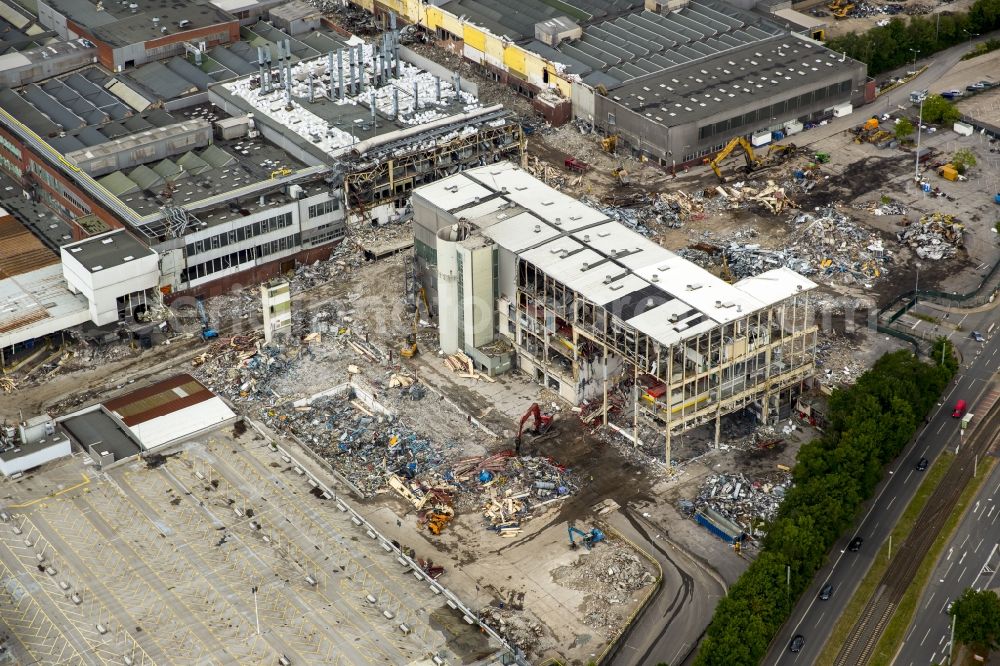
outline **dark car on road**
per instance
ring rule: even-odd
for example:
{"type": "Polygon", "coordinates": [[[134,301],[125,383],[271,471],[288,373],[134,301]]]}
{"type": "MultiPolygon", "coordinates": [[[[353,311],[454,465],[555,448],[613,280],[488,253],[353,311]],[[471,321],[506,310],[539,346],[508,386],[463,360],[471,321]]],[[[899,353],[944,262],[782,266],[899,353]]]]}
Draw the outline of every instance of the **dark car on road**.
{"type": "Polygon", "coordinates": [[[804,645],[804,637],[800,634],[794,637],[791,642],[789,646],[790,652],[797,653],[801,651],[804,645]]]}
{"type": "Polygon", "coordinates": [[[921,457],[918,461],[915,468],[918,471],[924,471],[928,468],[929,462],[926,457],[921,457]]]}
{"type": "Polygon", "coordinates": [[[831,598],[833,590],[833,585],[829,583],[823,586],[819,594],[819,600],[828,600],[831,598]]]}
{"type": "Polygon", "coordinates": [[[848,551],[855,552],[859,551],[863,542],[863,538],[859,536],[855,536],[851,541],[848,546],[848,551]]]}

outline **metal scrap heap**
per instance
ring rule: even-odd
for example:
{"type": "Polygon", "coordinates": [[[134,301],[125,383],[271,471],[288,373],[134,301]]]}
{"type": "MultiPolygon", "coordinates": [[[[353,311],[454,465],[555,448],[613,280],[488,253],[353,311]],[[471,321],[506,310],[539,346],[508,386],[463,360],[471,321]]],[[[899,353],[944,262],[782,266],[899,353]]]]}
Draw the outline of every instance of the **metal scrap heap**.
{"type": "Polygon", "coordinates": [[[748,535],[759,539],[763,534],[762,527],[774,518],[787,490],[791,485],[791,473],[783,471],[776,471],[766,473],[752,480],[743,474],[728,475],[723,473],[709,477],[700,489],[698,497],[692,502],[682,503],[682,509],[693,514],[696,509],[709,508],[741,526],[748,535]]]}
{"type": "Polygon", "coordinates": [[[963,241],[964,226],[955,221],[955,217],[949,214],[936,212],[930,215],[923,215],[918,222],[907,224],[903,231],[898,232],[897,236],[900,242],[912,248],[920,259],[939,260],[953,256],[963,241]]]}

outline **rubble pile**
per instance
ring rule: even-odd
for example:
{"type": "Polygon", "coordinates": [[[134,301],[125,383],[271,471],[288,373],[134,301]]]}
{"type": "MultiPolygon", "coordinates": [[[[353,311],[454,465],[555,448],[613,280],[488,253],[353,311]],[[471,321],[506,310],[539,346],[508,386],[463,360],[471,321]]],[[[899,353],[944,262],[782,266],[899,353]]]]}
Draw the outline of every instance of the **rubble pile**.
{"type": "Polygon", "coordinates": [[[619,627],[635,597],[634,592],[654,583],[656,578],[648,562],[618,541],[608,540],[595,545],[592,550],[580,556],[573,564],[555,569],[552,573],[554,581],[567,588],[587,593],[582,610],[584,621],[590,627],[606,630],[609,634],[619,627]]]}
{"type": "Polygon", "coordinates": [[[719,474],[708,477],[701,487],[697,498],[683,506],[686,513],[693,513],[695,509],[708,507],[742,527],[747,534],[756,537],[761,536],[760,527],[774,518],[787,490],[791,485],[792,481],[790,472],[778,470],[762,474],[752,480],[743,474],[719,474]]]}
{"type": "Polygon", "coordinates": [[[918,221],[906,225],[903,231],[896,233],[900,242],[914,249],[917,256],[922,259],[939,260],[953,256],[963,241],[963,234],[964,226],[956,221],[953,215],[943,213],[935,213],[922,216],[918,221]]]}
{"type": "Polygon", "coordinates": [[[482,608],[479,615],[480,619],[492,628],[508,642],[526,653],[531,653],[545,636],[543,625],[523,610],[511,608],[505,605],[501,607],[489,605],[482,608]]]}
{"type": "Polygon", "coordinates": [[[830,387],[843,387],[851,385],[867,370],[865,363],[857,358],[857,344],[842,336],[827,335],[817,344],[816,353],[817,379],[823,385],[830,387]]]}
{"type": "Polygon", "coordinates": [[[530,519],[532,510],[576,493],[580,489],[571,472],[549,458],[524,456],[518,457],[508,450],[491,456],[457,460],[446,478],[468,492],[459,499],[459,507],[477,508],[482,511],[486,527],[504,538],[516,537],[520,532],[522,523],[530,519]]]}
{"type": "MultiPolygon", "coordinates": [[[[794,228],[784,249],[768,249],[757,243],[731,242],[722,249],[729,270],[735,279],[753,276],[774,268],[785,266],[804,275],[813,276],[821,282],[848,284],[863,283],[867,286],[886,275],[886,266],[891,256],[877,234],[859,227],[850,217],[832,208],[824,208],[814,213],[800,213],[793,218],[794,228]]],[[[687,252],[686,257],[704,266],[705,258],[695,253],[687,252]]],[[[719,260],[709,258],[707,264],[720,263],[719,260]]]]}
{"type": "Polygon", "coordinates": [[[858,210],[866,211],[876,216],[897,216],[906,215],[908,211],[906,205],[891,199],[887,198],[879,202],[873,201],[855,203],[853,207],[858,210]]]}

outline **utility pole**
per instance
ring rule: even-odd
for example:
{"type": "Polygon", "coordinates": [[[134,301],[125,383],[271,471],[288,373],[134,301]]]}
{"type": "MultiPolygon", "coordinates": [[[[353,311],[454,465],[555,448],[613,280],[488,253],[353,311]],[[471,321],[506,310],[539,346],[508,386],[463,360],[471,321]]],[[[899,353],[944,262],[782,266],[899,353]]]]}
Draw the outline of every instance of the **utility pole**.
{"type": "Polygon", "coordinates": [[[888,557],[887,559],[891,561],[892,541],[892,536],[891,532],[889,536],[888,551],[888,557]]]}

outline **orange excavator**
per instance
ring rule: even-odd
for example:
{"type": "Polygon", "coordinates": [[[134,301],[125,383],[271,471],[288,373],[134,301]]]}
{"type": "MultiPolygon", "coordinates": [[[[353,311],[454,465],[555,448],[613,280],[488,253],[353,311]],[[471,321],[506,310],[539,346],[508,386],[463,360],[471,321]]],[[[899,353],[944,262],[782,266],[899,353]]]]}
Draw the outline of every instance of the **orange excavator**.
{"type": "Polygon", "coordinates": [[[518,434],[515,439],[515,451],[516,455],[521,455],[522,436],[525,430],[525,425],[529,419],[534,418],[534,423],[532,429],[528,431],[535,437],[535,443],[555,436],[555,432],[552,428],[554,416],[550,414],[543,414],[538,403],[533,403],[520,419],[518,434]]]}

